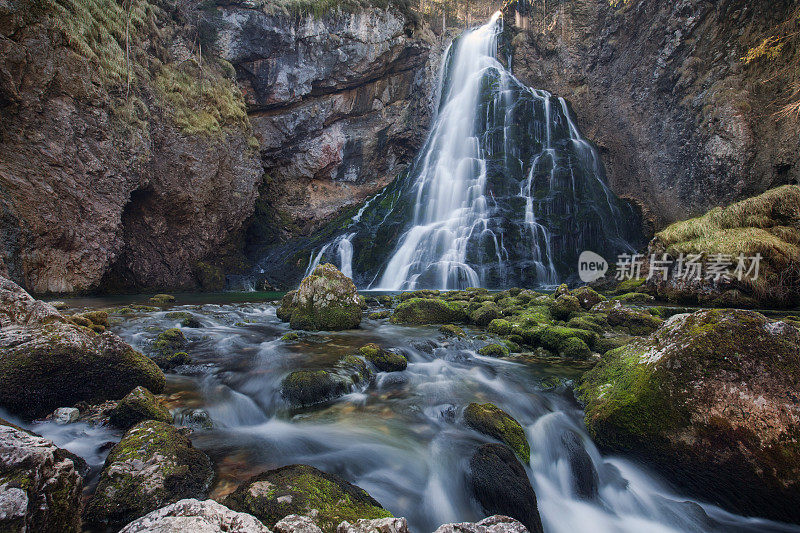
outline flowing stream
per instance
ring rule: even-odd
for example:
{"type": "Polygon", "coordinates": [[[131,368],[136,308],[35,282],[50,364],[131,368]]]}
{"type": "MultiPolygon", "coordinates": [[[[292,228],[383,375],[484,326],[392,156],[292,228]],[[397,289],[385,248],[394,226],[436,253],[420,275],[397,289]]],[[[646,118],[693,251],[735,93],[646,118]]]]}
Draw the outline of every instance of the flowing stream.
{"type": "MultiPolygon", "coordinates": [[[[304,463],[338,474],[364,488],[396,516],[406,516],[413,532],[428,533],[442,523],[480,519],[484,515],[471,497],[467,480],[469,459],[476,446],[491,439],[466,427],[460,415],[467,403],[491,401],[514,416],[523,425],[531,445],[531,467],[525,468],[537,495],[546,532],[689,531],[800,531],[797,527],[737,516],[678,494],[644,466],[624,458],[601,455],[584,430],[581,410],[574,400],[568,383],[579,374],[569,367],[526,365],[477,355],[475,351],[487,342],[470,337],[457,341],[445,338],[433,327],[404,327],[366,318],[361,329],[336,333],[303,333],[299,341],[280,340],[288,326],[277,319],[272,302],[253,303],[207,303],[168,309],[189,311],[202,323],[202,328],[183,328],[194,362],[168,374],[168,398],[177,423],[194,427],[192,441],[213,458],[219,473],[211,496],[223,496],[245,479],[264,470],[292,463],[304,463]],[[280,380],[292,370],[317,367],[352,353],[368,341],[402,351],[410,361],[407,371],[377,374],[375,381],[330,404],[299,411],[290,409],[279,395],[280,380]],[[197,413],[209,414],[214,427],[207,427],[197,413]]],[[[109,448],[106,442],[119,440],[121,433],[80,423],[61,426],[46,422],[32,428],[87,459],[90,465],[99,468],[109,448]]],[[[159,331],[180,325],[160,310],[127,318],[113,329],[125,339],[144,351],[159,331]]]]}

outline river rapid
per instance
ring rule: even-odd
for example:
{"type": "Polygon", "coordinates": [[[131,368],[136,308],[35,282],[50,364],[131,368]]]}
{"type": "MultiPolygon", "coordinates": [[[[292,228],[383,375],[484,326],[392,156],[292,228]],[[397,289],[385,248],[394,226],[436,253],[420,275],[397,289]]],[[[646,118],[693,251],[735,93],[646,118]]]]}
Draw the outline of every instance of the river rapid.
{"type": "MultiPolygon", "coordinates": [[[[182,328],[193,363],[168,372],[167,401],[177,424],[193,427],[192,442],[211,456],[218,472],[211,496],[217,499],[232,491],[238,483],[264,470],[294,463],[305,463],[341,476],[365,489],[396,516],[406,517],[413,532],[431,532],[442,523],[478,520],[484,515],[468,489],[469,458],[477,446],[491,439],[466,427],[461,412],[469,402],[493,402],[521,422],[531,446],[531,466],[525,468],[535,490],[545,532],[604,531],[655,532],[680,531],[800,531],[799,527],[735,515],[679,494],[644,465],[627,458],[600,454],[585,431],[581,411],[570,386],[581,370],[552,364],[525,364],[477,355],[477,350],[487,342],[473,329],[463,341],[445,337],[434,327],[393,326],[386,320],[364,320],[360,329],[334,333],[301,333],[299,340],[281,340],[289,328],[276,317],[276,302],[222,302],[182,305],[117,318],[112,330],[145,353],[158,332],[181,324],[166,317],[168,311],[190,311],[203,327],[182,328]],[[280,380],[293,370],[318,367],[351,353],[370,341],[402,352],[410,362],[404,372],[378,373],[374,381],[333,402],[305,410],[291,410],[280,396],[280,380]]],[[[96,476],[110,445],[122,436],[118,431],[79,423],[62,426],[47,422],[27,426],[86,459],[96,476]]],[[[112,301],[94,300],[92,306],[109,305],[112,301]]]]}

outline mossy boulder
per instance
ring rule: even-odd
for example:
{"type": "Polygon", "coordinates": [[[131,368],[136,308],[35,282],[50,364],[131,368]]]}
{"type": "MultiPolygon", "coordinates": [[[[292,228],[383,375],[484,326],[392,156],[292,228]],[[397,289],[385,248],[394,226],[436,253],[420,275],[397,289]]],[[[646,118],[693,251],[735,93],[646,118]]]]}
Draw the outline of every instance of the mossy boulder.
{"type": "Polygon", "coordinates": [[[55,446],[51,441],[0,420],[0,508],[0,531],[10,532],[76,533],[82,531],[80,517],[82,502],[83,479],[78,471],[80,467],[72,454],[55,446]]]}
{"type": "Polygon", "coordinates": [[[389,295],[381,295],[377,297],[378,302],[385,307],[389,307],[393,306],[394,302],[394,299],[389,295]]]}
{"type": "Polygon", "coordinates": [[[380,311],[374,312],[368,315],[368,318],[372,320],[377,320],[386,319],[390,317],[391,315],[391,310],[386,309],[380,311]]]}
{"type": "Polygon", "coordinates": [[[152,511],[185,498],[203,499],[209,490],[214,474],[211,462],[207,455],[194,447],[182,431],[168,424],[151,420],[142,422],[131,428],[111,451],[106,459],[95,494],[89,501],[85,514],[86,521],[96,526],[118,527],[152,511]]]}
{"type": "Polygon", "coordinates": [[[508,320],[502,319],[495,319],[490,322],[487,329],[491,333],[501,335],[508,335],[514,332],[517,325],[513,323],[508,320]]]}
{"type": "Polygon", "coordinates": [[[581,306],[584,310],[590,310],[595,305],[606,300],[606,297],[600,294],[589,286],[582,286],[571,291],[571,295],[578,299],[581,306]]]}
{"type": "Polygon", "coordinates": [[[462,306],[453,302],[447,302],[442,299],[436,298],[411,298],[405,300],[396,307],[391,318],[391,323],[402,324],[429,324],[462,323],[467,321],[467,315],[462,306]]]}
{"type": "Polygon", "coordinates": [[[623,305],[618,301],[607,301],[600,303],[593,307],[592,312],[597,313],[604,313],[607,318],[608,323],[612,326],[623,330],[632,335],[646,335],[651,333],[657,329],[664,321],[648,312],[636,310],[623,305]]]}
{"type": "Polygon", "coordinates": [[[492,303],[485,303],[470,313],[469,319],[471,323],[483,327],[488,326],[491,321],[503,316],[503,312],[499,305],[492,303]]]}
{"type": "Polygon", "coordinates": [[[170,303],[175,301],[175,296],[168,294],[157,294],[149,298],[149,301],[155,303],[170,303]]]}
{"type": "Polygon", "coordinates": [[[465,333],[463,329],[455,325],[451,324],[444,324],[438,328],[438,331],[447,337],[465,337],[465,333]]]}
{"type": "Polygon", "coordinates": [[[492,403],[470,403],[464,410],[464,420],[467,425],[479,432],[499,440],[509,446],[526,465],[530,462],[530,447],[522,426],[510,415],[492,403]]]}
{"type": "Polygon", "coordinates": [[[470,483],[473,494],[486,515],[501,515],[518,519],[530,533],[543,533],[537,499],[524,468],[516,458],[513,451],[503,444],[484,444],[477,449],[470,460],[470,483]]]}
{"type": "Polygon", "coordinates": [[[281,389],[282,397],[294,407],[303,407],[325,402],[334,399],[350,392],[356,384],[367,381],[372,378],[373,374],[362,359],[354,356],[345,356],[332,366],[324,369],[294,371],[283,379],[281,389]]]}
{"type": "Polygon", "coordinates": [[[138,385],[160,392],[165,387],[165,376],[152,361],[110,332],[98,334],[88,329],[70,323],[53,308],[35,300],[16,285],[0,280],[0,301],[4,305],[0,318],[4,327],[0,331],[0,405],[13,413],[29,418],[45,416],[58,407],[73,405],[79,401],[120,399],[138,385]]]}
{"type": "Polygon", "coordinates": [[[359,354],[363,356],[366,360],[373,364],[379,371],[386,372],[402,371],[406,369],[408,365],[407,359],[402,355],[382,348],[376,344],[371,343],[364,346],[359,349],[359,354]]]}
{"type": "Polygon", "coordinates": [[[291,315],[289,320],[292,328],[297,329],[316,331],[323,330],[327,331],[342,330],[357,328],[361,321],[363,313],[362,302],[351,279],[344,275],[333,264],[324,264],[317,267],[314,272],[303,280],[293,297],[291,305],[291,315]]]}
{"type": "Polygon", "coordinates": [[[290,322],[291,316],[293,309],[293,302],[296,291],[288,291],[282,298],[279,306],[276,310],[276,316],[281,320],[285,322],[290,322]]]}
{"type": "Polygon", "coordinates": [[[127,429],[145,420],[154,420],[167,423],[171,423],[173,418],[169,411],[150,391],[143,387],[137,387],[122,399],[110,413],[110,420],[113,425],[123,429],[127,429]]]}
{"type": "Polygon", "coordinates": [[[627,303],[645,303],[654,301],[656,299],[654,297],[648,294],[639,292],[631,292],[616,296],[611,299],[627,303]]]}
{"type": "Polygon", "coordinates": [[[555,299],[549,309],[552,317],[558,320],[568,320],[573,314],[581,312],[583,309],[579,301],[576,297],[569,294],[562,294],[555,299]]]}
{"type": "Polygon", "coordinates": [[[478,350],[478,354],[486,356],[497,357],[501,357],[508,356],[510,352],[508,347],[503,344],[496,343],[492,343],[482,347],[478,350]]]}
{"type": "Polygon", "coordinates": [[[597,334],[593,332],[585,330],[559,326],[551,326],[540,329],[538,333],[539,344],[550,350],[566,357],[581,357],[591,354],[589,347],[594,345],[598,338],[597,334]],[[582,341],[576,344],[575,340],[582,341]]]}
{"type": "Polygon", "coordinates": [[[171,328],[164,331],[157,336],[152,345],[152,359],[163,369],[168,370],[182,364],[188,363],[188,354],[184,351],[189,344],[183,333],[179,328],[171,328]]]}
{"type": "Polygon", "coordinates": [[[752,311],[713,310],[673,316],[656,333],[604,354],[599,364],[585,374],[577,392],[585,403],[585,424],[596,443],[610,451],[631,452],[645,458],[680,485],[734,511],[793,522],[800,522],[800,424],[796,417],[797,392],[800,388],[800,331],[785,322],[772,320],[752,311]]]}
{"type": "Polygon", "coordinates": [[[317,526],[327,533],[335,533],[338,525],[343,521],[355,522],[359,519],[375,519],[391,517],[391,513],[385,509],[364,490],[337,476],[306,465],[290,465],[262,473],[244,483],[225,499],[223,503],[231,509],[253,515],[270,528],[287,515],[302,515],[312,517],[317,526]]]}
{"type": "Polygon", "coordinates": [[[282,340],[287,341],[294,341],[299,340],[300,336],[297,332],[292,331],[285,333],[281,338],[282,340]]]}

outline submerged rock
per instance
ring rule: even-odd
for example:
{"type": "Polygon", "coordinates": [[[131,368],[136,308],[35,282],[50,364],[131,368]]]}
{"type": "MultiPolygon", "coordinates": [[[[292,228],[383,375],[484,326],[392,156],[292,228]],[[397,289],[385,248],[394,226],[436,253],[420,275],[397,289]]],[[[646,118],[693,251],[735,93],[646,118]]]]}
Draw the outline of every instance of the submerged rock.
{"type": "Polygon", "coordinates": [[[272,527],[285,516],[293,514],[311,516],[316,524],[326,533],[334,533],[337,529],[337,525],[344,521],[354,522],[360,519],[373,519],[388,518],[392,515],[386,510],[364,490],[335,475],[327,473],[306,465],[289,465],[257,475],[244,483],[224,500],[224,504],[232,509],[252,514],[268,526],[272,527]]]}
{"type": "Polygon", "coordinates": [[[526,473],[510,448],[501,444],[485,444],[478,448],[470,460],[471,484],[474,495],[486,513],[510,516],[520,521],[532,533],[539,533],[543,531],[538,509],[537,499],[526,473]]]}
{"type": "Polygon", "coordinates": [[[205,496],[213,479],[214,473],[210,460],[206,454],[194,448],[183,432],[173,426],[157,421],[144,421],[131,428],[108,455],[95,493],[89,502],[85,515],[88,522],[99,525],[122,525],[159,508],[186,498],[201,498],[205,496]]]}
{"type": "Polygon", "coordinates": [[[143,387],[137,387],[117,403],[115,408],[110,411],[110,420],[113,425],[123,429],[127,429],[145,420],[153,420],[167,423],[171,423],[173,418],[168,409],[161,404],[150,391],[143,387]]]}
{"type": "Polygon", "coordinates": [[[445,524],[436,529],[434,533],[528,533],[529,531],[522,523],[508,516],[495,515],[474,523],[465,522],[461,523],[445,524]]]}
{"type": "Polygon", "coordinates": [[[447,302],[438,298],[421,298],[413,297],[405,300],[396,307],[390,319],[392,323],[401,324],[432,324],[455,323],[466,322],[467,317],[466,311],[459,305],[453,302],[447,302]]]}
{"type": "Polygon", "coordinates": [[[471,402],[464,411],[464,420],[466,424],[479,432],[500,440],[509,446],[526,465],[530,460],[530,447],[524,431],[519,423],[507,413],[492,403],[479,404],[471,402]]]}
{"type": "Polygon", "coordinates": [[[153,352],[152,359],[163,369],[168,370],[182,364],[186,364],[191,361],[185,350],[188,345],[188,342],[183,333],[179,328],[170,328],[159,334],[154,341],[152,346],[153,352]]]}
{"type": "Polygon", "coordinates": [[[606,450],[633,452],[650,460],[677,483],[712,501],[740,512],[795,522],[800,521],[800,428],[797,410],[797,392],[800,388],[800,331],[792,326],[751,311],[712,310],[672,316],[655,334],[606,353],[598,365],[585,374],[578,391],[586,405],[585,422],[594,440],[606,450]]]}
{"type": "Polygon", "coordinates": [[[372,378],[373,374],[364,361],[354,356],[345,356],[330,368],[313,370],[301,370],[290,373],[283,381],[281,387],[281,396],[294,406],[299,407],[308,406],[327,401],[349,393],[355,385],[368,380],[372,378]]]}
{"type": "Polygon", "coordinates": [[[234,511],[212,500],[184,499],[149,513],[144,516],[133,521],[121,529],[119,533],[270,533],[269,529],[251,515],[234,511]]]}
{"type": "Polygon", "coordinates": [[[34,299],[13,282],[0,278],[0,383],[0,406],[26,417],[46,416],[56,408],[86,400],[120,398],[139,384],[159,393],[165,387],[165,377],[159,368],[148,358],[136,351],[119,337],[109,332],[98,334],[89,329],[68,322],[60,313],[50,306],[34,299]]]}
{"type": "Polygon", "coordinates": [[[382,348],[376,344],[370,343],[360,348],[359,353],[368,361],[374,365],[379,371],[386,372],[402,371],[406,369],[408,365],[407,359],[402,355],[382,348]]]}
{"type": "Polygon", "coordinates": [[[17,532],[76,533],[81,531],[81,521],[80,517],[83,480],[79,474],[72,454],[55,446],[52,442],[19,428],[7,425],[0,419],[0,532],[17,532]]]}
{"type": "Polygon", "coordinates": [[[334,331],[357,328],[361,321],[363,312],[361,300],[351,279],[344,275],[333,264],[324,264],[318,266],[311,275],[305,278],[293,296],[291,303],[290,325],[294,329],[334,331]]]}

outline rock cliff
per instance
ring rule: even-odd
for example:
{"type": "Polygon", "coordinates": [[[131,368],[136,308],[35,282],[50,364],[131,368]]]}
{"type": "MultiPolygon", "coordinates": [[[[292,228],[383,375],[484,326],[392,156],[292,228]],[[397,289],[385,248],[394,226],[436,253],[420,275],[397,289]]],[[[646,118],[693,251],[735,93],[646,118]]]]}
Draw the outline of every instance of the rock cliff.
{"type": "Polygon", "coordinates": [[[797,135],[797,117],[781,118],[775,114],[791,99],[796,76],[797,45],[789,38],[778,55],[747,62],[741,59],[768,36],[786,34],[797,24],[797,3],[787,0],[750,2],[743,0],[662,2],[657,0],[572,0],[552,2],[533,1],[510,3],[506,9],[508,48],[515,75],[526,83],[567,98],[574,107],[581,130],[599,146],[613,189],[621,195],[632,197],[649,210],[657,226],[698,215],[715,206],[727,204],[800,179],[800,139],[797,135]]]}

